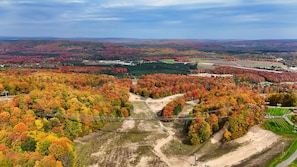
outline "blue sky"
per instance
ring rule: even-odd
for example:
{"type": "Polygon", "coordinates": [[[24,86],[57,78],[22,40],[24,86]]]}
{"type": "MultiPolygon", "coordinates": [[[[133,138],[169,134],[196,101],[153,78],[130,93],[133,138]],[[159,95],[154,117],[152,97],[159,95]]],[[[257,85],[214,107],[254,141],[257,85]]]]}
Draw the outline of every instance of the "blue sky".
{"type": "Polygon", "coordinates": [[[113,37],[151,39],[297,39],[297,0],[0,0],[0,36],[46,37],[93,37],[100,38],[113,37]]]}

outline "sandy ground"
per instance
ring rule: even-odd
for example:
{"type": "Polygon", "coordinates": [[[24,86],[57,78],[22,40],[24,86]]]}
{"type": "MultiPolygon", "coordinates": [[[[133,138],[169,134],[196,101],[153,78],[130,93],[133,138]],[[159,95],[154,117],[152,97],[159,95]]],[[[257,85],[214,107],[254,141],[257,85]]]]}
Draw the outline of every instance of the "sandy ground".
{"type": "Polygon", "coordinates": [[[184,95],[182,94],[175,94],[177,95],[168,96],[163,98],[155,99],[149,98],[145,100],[146,103],[152,111],[153,112],[155,113],[161,111],[166,105],[167,104],[174,99],[179,98],[177,97],[181,97],[184,95]]]}
{"type": "Polygon", "coordinates": [[[121,132],[125,132],[133,128],[134,128],[135,124],[135,121],[133,120],[127,120],[123,121],[123,122],[122,126],[120,130],[121,132]]]}
{"type": "MultiPolygon", "coordinates": [[[[166,127],[161,123],[163,122],[159,122],[160,125],[156,128],[165,131],[168,135],[168,137],[160,139],[155,142],[155,147],[154,145],[153,153],[160,158],[161,161],[165,162],[167,166],[172,166],[181,167],[184,162],[178,162],[181,161],[173,157],[169,158],[162,152],[161,148],[168,143],[173,140],[173,137],[175,133],[174,129],[166,127]]],[[[145,102],[147,106],[151,111],[148,112],[154,112],[155,113],[163,109],[165,105],[174,99],[178,97],[180,97],[184,94],[176,94],[178,95],[169,96],[164,98],[158,99],[153,99],[149,98],[145,100],[145,102]]],[[[150,159],[150,157],[142,157],[138,165],[136,166],[143,167],[148,166],[148,162],[150,159]]],[[[148,130],[153,130],[153,127],[148,125],[144,122],[141,122],[139,126],[145,131],[148,130]]],[[[130,98],[129,99],[131,102],[136,101],[142,101],[140,97],[134,94],[130,94],[130,98]]],[[[140,111],[139,109],[135,109],[134,113],[146,112],[148,111],[140,111]]],[[[132,126],[131,124],[127,126],[132,126]]]]}
{"type": "Polygon", "coordinates": [[[224,132],[226,128],[226,126],[225,126],[215,134],[213,136],[210,140],[212,144],[214,144],[220,142],[223,136],[224,132]]]}
{"type": "Polygon", "coordinates": [[[244,160],[255,154],[259,153],[269,147],[270,147],[276,142],[280,139],[280,137],[269,131],[261,129],[260,127],[254,125],[246,135],[231,142],[242,144],[238,149],[232,152],[228,153],[223,156],[213,160],[211,160],[207,162],[199,162],[204,165],[208,165],[214,167],[230,166],[233,165],[240,163],[240,161],[244,160]]]}

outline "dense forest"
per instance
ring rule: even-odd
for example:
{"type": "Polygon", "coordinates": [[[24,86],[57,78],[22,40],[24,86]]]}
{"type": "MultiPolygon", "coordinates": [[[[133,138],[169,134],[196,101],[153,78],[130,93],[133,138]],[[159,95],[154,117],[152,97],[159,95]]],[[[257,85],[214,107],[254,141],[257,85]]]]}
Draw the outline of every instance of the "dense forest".
{"type": "Polygon", "coordinates": [[[0,86],[0,90],[6,90],[11,94],[17,94],[10,103],[3,99],[0,106],[0,119],[1,133],[0,138],[1,142],[0,147],[0,166],[35,166],[67,166],[75,166],[76,156],[72,140],[76,137],[86,135],[103,127],[106,122],[94,119],[98,117],[106,116],[111,117],[128,117],[133,106],[128,102],[129,94],[129,82],[125,81],[121,81],[112,76],[102,75],[74,74],[69,74],[46,72],[33,72],[28,70],[16,72],[12,70],[1,71],[0,86]],[[47,117],[46,114],[55,114],[55,117],[47,117]]]}

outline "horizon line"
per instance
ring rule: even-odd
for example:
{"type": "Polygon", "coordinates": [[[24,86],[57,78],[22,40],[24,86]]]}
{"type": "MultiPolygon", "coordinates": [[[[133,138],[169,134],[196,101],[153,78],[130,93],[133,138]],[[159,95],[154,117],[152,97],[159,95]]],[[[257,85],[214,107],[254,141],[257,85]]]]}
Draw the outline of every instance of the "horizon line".
{"type": "Polygon", "coordinates": [[[64,37],[46,36],[0,36],[0,40],[26,40],[30,39],[45,40],[89,40],[153,40],[157,41],[160,40],[184,40],[191,41],[189,40],[196,41],[194,40],[207,41],[261,41],[268,40],[272,41],[287,40],[297,40],[297,38],[266,38],[250,39],[246,39],[226,38],[143,38],[123,37],[64,37]]]}

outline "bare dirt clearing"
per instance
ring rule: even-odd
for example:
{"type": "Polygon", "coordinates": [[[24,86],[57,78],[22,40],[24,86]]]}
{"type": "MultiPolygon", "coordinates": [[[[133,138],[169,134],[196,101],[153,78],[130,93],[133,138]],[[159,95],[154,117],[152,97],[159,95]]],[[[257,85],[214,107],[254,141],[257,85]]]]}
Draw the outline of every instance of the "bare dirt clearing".
{"type": "Polygon", "coordinates": [[[228,166],[235,165],[248,158],[252,156],[265,150],[265,149],[270,147],[276,142],[280,139],[280,137],[269,131],[261,129],[260,127],[254,125],[246,135],[231,142],[236,143],[237,143],[241,145],[239,148],[234,151],[233,151],[213,160],[211,160],[204,162],[200,162],[203,164],[215,167],[219,167],[223,165],[228,166]]]}
{"type": "Polygon", "coordinates": [[[165,106],[167,104],[174,99],[179,98],[177,97],[181,97],[184,95],[182,94],[177,94],[175,95],[169,96],[162,98],[158,99],[154,99],[150,98],[146,99],[145,102],[150,109],[151,109],[151,111],[155,113],[162,110],[165,106]]]}
{"type": "MultiPolygon", "coordinates": [[[[199,146],[193,146],[186,143],[182,133],[182,128],[183,122],[169,122],[165,123],[158,121],[138,121],[127,120],[120,122],[112,122],[107,124],[102,130],[87,136],[75,140],[78,157],[78,165],[83,166],[135,166],[139,167],[156,166],[183,167],[187,167],[195,164],[194,157],[195,152],[199,161],[197,161],[198,165],[222,166],[229,165],[234,165],[246,162],[247,159],[264,151],[271,147],[276,142],[281,138],[271,132],[262,129],[257,126],[252,128],[246,135],[238,139],[227,144],[222,144],[220,140],[224,131],[220,131],[208,142],[199,146]]],[[[137,118],[146,118],[155,117],[157,112],[161,110],[167,103],[176,98],[182,96],[182,94],[167,97],[159,99],[144,98],[134,94],[130,94],[129,100],[133,103],[134,110],[130,117],[137,118]]],[[[181,114],[185,116],[193,107],[195,103],[188,103],[186,107],[181,114]]],[[[276,155],[269,155],[271,157],[276,155]]]]}

